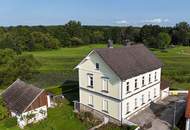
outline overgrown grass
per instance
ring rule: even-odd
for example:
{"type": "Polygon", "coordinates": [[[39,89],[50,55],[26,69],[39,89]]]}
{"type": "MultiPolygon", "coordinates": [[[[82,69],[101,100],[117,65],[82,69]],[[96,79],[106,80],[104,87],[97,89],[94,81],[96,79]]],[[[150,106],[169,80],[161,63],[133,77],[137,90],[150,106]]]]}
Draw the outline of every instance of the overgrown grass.
{"type": "MultiPolygon", "coordinates": [[[[103,48],[107,46],[103,44],[97,44],[95,45],[88,45],[79,47],[71,48],[61,48],[57,50],[47,51],[26,52],[24,53],[29,53],[33,54],[41,63],[42,65],[38,70],[41,72],[33,77],[35,78],[30,82],[35,83],[39,86],[43,87],[47,87],[54,86],[62,84],[63,81],[67,79],[76,80],[78,80],[77,75],[77,71],[72,70],[89,52],[95,48],[103,48]]],[[[173,88],[178,89],[188,89],[190,85],[190,47],[187,47],[180,46],[173,48],[169,49],[166,51],[161,51],[157,49],[151,49],[161,60],[164,64],[163,71],[162,70],[163,77],[174,81],[174,85],[173,88]]],[[[120,47],[122,45],[116,45],[116,47],[120,47]]]]}

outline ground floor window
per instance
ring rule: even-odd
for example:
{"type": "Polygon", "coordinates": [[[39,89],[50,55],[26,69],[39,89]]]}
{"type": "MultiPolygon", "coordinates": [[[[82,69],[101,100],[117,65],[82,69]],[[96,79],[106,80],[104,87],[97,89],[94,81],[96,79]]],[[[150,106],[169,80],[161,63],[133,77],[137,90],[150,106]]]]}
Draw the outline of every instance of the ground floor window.
{"type": "Polygon", "coordinates": [[[137,98],[135,98],[135,110],[138,106],[137,105],[137,98]]]}
{"type": "Polygon", "coordinates": [[[103,100],[103,109],[102,107],[103,111],[108,113],[108,101],[107,100],[103,100]]]}
{"type": "Polygon", "coordinates": [[[89,98],[88,105],[93,106],[93,95],[89,95],[89,98]]]}
{"type": "Polygon", "coordinates": [[[129,102],[127,102],[126,105],[126,114],[130,113],[129,106],[129,102]]]}

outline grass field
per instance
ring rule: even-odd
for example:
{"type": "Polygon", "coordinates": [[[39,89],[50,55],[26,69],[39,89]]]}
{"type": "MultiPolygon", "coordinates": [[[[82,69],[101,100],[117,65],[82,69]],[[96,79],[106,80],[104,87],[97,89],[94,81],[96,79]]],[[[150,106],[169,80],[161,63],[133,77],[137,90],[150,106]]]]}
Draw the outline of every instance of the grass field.
{"type": "MultiPolygon", "coordinates": [[[[75,116],[73,112],[73,109],[71,105],[70,107],[70,103],[68,100],[64,100],[63,105],[55,108],[49,109],[48,110],[48,118],[43,121],[40,122],[32,125],[33,126],[28,126],[23,130],[85,130],[90,127],[86,124],[81,123],[75,116]]],[[[14,124],[10,123],[9,119],[5,119],[7,120],[0,121],[0,130],[20,130],[16,124],[14,124]]]]}
{"type": "MultiPolygon", "coordinates": [[[[77,79],[77,71],[72,70],[91,50],[95,48],[103,48],[107,46],[102,44],[97,44],[95,45],[88,45],[80,47],[70,48],[62,48],[57,50],[49,51],[47,51],[25,52],[28,53],[33,54],[41,63],[42,64],[40,68],[39,67],[40,74],[36,75],[33,80],[32,82],[36,82],[39,86],[46,87],[54,86],[59,85],[66,79],[77,79]]],[[[163,52],[159,50],[151,49],[163,62],[164,64],[163,73],[163,77],[170,79],[172,79],[173,83],[173,88],[178,89],[188,89],[190,86],[190,47],[185,47],[179,46],[181,47],[177,47],[166,50],[168,51],[163,51],[163,52]]],[[[120,47],[122,45],[116,45],[116,47],[120,47]]]]}

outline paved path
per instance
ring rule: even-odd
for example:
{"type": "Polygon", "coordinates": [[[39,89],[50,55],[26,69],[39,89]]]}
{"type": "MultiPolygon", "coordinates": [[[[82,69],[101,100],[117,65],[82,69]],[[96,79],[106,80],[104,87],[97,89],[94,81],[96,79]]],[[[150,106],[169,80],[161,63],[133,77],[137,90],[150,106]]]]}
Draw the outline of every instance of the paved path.
{"type": "Polygon", "coordinates": [[[144,110],[140,112],[129,120],[130,121],[134,123],[139,125],[142,128],[140,129],[149,130],[170,130],[173,124],[174,111],[175,105],[175,101],[182,101],[177,103],[176,104],[176,121],[177,123],[182,116],[183,116],[185,108],[185,105],[184,98],[187,96],[183,95],[181,96],[170,96],[163,100],[156,103],[152,103],[149,107],[144,110]]]}

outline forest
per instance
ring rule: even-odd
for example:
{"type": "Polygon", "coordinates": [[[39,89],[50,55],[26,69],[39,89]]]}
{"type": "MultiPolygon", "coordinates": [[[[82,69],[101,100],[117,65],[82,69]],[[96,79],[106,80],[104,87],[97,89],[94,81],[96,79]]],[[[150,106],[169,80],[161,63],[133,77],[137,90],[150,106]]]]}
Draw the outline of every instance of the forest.
{"type": "Polygon", "coordinates": [[[179,45],[190,46],[190,25],[186,22],[181,22],[177,24],[173,27],[162,27],[158,25],[145,25],[141,27],[137,27],[129,26],[125,27],[107,26],[87,26],[83,25],[78,21],[70,21],[64,25],[50,26],[24,26],[4,27],[0,27],[0,49],[8,48],[12,49],[18,53],[20,53],[23,51],[30,51],[52,49],[56,49],[62,47],[73,47],[83,45],[101,43],[107,43],[108,39],[112,40],[114,44],[125,44],[126,39],[132,41],[130,42],[143,43],[149,47],[154,48],[158,48],[162,49],[166,48],[170,45],[179,45]]]}

